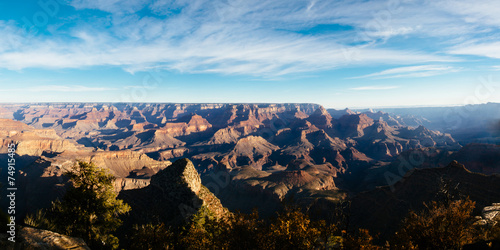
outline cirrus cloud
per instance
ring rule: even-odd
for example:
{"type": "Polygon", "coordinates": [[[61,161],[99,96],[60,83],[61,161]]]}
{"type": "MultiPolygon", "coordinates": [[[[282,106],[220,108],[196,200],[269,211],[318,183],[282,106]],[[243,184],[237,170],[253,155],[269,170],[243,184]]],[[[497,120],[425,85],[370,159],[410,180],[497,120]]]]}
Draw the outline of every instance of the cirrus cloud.
{"type": "Polygon", "coordinates": [[[369,78],[380,79],[391,78],[414,77],[427,77],[459,71],[460,69],[451,66],[439,65],[420,65],[418,66],[414,66],[400,67],[389,69],[374,73],[366,75],[356,77],[352,77],[351,79],[362,78],[369,78]]]}
{"type": "MultiPolygon", "coordinates": [[[[116,66],[132,73],[152,69],[172,70],[187,73],[206,73],[247,75],[269,77],[331,70],[349,66],[400,65],[401,68],[359,77],[395,78],[400,77],[422,77],[454,72],[460,69],[441,65],[415,66],[410,65],[460,61],[463,54],[485,54],[487,48],[495,47],[496,43],[481,47],[455,48],[468,38],[481,34],[489,34],[500,26],[500,19],[494,15],[487,2],[480,1],[472,6],[463,0],[445,0],[429,2],[403,1],[391,3],[384,1],[347,1],[305,0],[293,1],[193,0],[160,0],[156,1],[136,0],[125,1],[83,0],[73,0],[68,3],[75,8],[77,13],[96,9],[106,12],[88,20],[76,21],[64,32],[37,36],[27,41],[12,39],[17,46],[0,43],[0,68],[19,70],[27,68],[86,68],[100,66],[116,66]],[[411,42],[414,37],[437,40],[435,48],[419,47],[418,42],[411,42]],[[344,30],[335,28],[314,34],[314,29],[322,25],[337,25],[348,28],[344,30]],[[408,42],[403,45],[391,43],[391,39],[396,37],[408,42]],[[454,44],[447,54],[435,53],[449,46],[451,40],[454,44]],[[425,19],[420,16],[425,12],[425,19]]],[[[0,23],[0,36],[17,38],[20,28],[11,23],[0,23]]],[[[500,57],[490,51],[489,56],[496,58],[500,57]]]]}

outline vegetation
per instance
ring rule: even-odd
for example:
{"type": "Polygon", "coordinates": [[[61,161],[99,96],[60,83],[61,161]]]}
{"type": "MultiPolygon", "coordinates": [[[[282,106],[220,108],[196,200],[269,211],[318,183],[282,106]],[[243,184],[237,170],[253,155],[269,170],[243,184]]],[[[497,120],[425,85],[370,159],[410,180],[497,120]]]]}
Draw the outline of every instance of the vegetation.
{"type": "Polygon", "coordinates": [[[371,242],[372,238],[366,229],[362,231],[363,235],[354,234],[350,235],[338,230],[336,224],[329,224],[324,221],[312,221],[307,214],[302,213],[299,208],[285,207],[276,217],[266,220],[260,219],[256,211],[250,214],[235,213],[221,219],[216,219],[206,208],[202,208],[198,213],[194,215],[188,224],[179,229],[165,228],[164,224],[135,226],[130,237],[131,241],[131,249],[339,249],[343,248],[348,249],[352,246],[362,249],[377,249],[371,242]],[[343,233],[347,238],[343,240],[343,233]]]}
{"type": "Polygon", "coordinates": [[[307,215],[303,214],[299,209],[294,209],[286,207],[283,212],[279,213],[277,217],[272,222],[267,229],[267,233],[262,242],[265,249],[310,249],[319,245],[320,230],[315,224],[311,222],[307,215]]]}
{"type": "Polygon", "coordinates": [[[451,200],[426,204],[423,211],[410,211],[399,230],[391,240],[382,245],[374,244],[376,237],[371,235],[367,229],[359,229],[352,232],[339,229],[339,224],[321,221],[312,221],[309,216],[297,208],[287,207],[273,218],[266,220],[260,219],[256,211],[249,215],[237,213],[220,220],[215,219],[207,209],[200,210],[187,225],[179,229],[166,228],[163,224],[155,225],[136,226],[132,238],[138,240],[132,244],[134,249],[461,249],[472,243],[485,242],[491,245],[492,240],[500,240],[500,223],[487,227],[479,227],[472,215],[475,203],[468,198],[461,200],[451,200]]]}
{"type": "Polygon", "coordinates": [[[148,224],[139,226],[135,225],[132,230],[130,241],[129,249],[145,250],[166,249],[174,249],[175,236],[171,229],[166,227],[162,222],[158,224],[148,224]]]}
{"type": "MultiPolygon", "coordinates": [[[[214,216],[207,207],[203,207],[184,225],[178,228],[171,228],[160,222],[134,226],[126,230],[124,243],[121,247],[127,249],[462,249],[469,244],[478,243],[492,244],[492,241],[500,241],[500,223],[478,226],[473,215],[475,203],[468,198],[456,198],[446,191],[445,199],[424,204],[425,209],[421,211],[410,211],[396,234],[382,246],[375,244],[377,238],[364,229],[349,230],[348,223],[349,219],[344,209],[332,211],[333,218],[329,224],[325,220],[314,221],[297,207],[287,206],[274,217],[269,219],[261,219],[256,211],[250,214],[235,213],[219,219],[214,216]]],[[[113,234],[122,222],[118,216],[130,210],[129,206],[117,199],[112,186],[113,176],[91,163],[79,162],[66,175],[70,178],[72,185],[61,201],[54,202],[51,208],[46,211],[41,210],[25,219],[25,224],[83,238],[92,249],[115,249],[119,247],[118,240],[113,234]]]]}
{"type": "Polygon", "coordinates": [[[99,168],[92,163],[78,161],[69,172],[64,174],[70,178],[72,185],[67,191],[61,201],[57,200],[47,212],[38,210],[37,214],[27,217],[25,221],[26,224],[36,227],[44,228],[68,235],[83,238],[92,249],[115,249],[119,246],[117,237],[112,234],[122,223],[118,216],[129,211],[130,207],[121,200],[116,199],[116,195],[113,190],[113,185],[114,177],[103,169],[99,168]]]}
{"type": "Polygon", "coordinates": [[[477,220],[471,215],[476,204],[468,198],[461,200],[452,200],[440,203],[435,201],[425,205],[424,211],[419,212],[411,211],[405,219],[401,228],[396,234],[392,245],[394,249],[461,249],[464,245],[473,243],[484,239],[481,229],[473,223],[477,220]]]}

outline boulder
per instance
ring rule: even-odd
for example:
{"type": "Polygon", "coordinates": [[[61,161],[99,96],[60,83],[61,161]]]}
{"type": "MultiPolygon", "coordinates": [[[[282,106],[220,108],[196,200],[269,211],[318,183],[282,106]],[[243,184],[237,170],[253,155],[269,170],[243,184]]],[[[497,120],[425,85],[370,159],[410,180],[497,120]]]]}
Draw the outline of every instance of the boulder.
{"type": "Polygon", "coordinates": [[[29,227],[21,227],[16,236],[16,241],[14,245],[7,243],[6,245],[3,238],[0,244],[0,248],[5,249],[26,249],[49,250],[57,249],[86,250],[90,250],[86,243],[80,238],[71,237],[47,230],[37,229],[29,227]]]}

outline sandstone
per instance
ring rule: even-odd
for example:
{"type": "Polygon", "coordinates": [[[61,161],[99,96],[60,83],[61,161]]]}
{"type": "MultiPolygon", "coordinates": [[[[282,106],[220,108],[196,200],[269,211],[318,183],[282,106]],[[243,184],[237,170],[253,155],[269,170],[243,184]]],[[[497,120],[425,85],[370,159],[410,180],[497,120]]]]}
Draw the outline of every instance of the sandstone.
{"type": "Polygon", "coordinates": [[[485,220],[490,221],[497,220],[495,219],[500,219],[500,206],[496,205],[492,205],[494,206],[488,206],[483,208],[482,212],[482,216],[485,220]]]}
{"type": "Polygon", "coordinates": [[[317,127],[322,129],[331,128],[332,126],[332,117],[326,110],[326,109],[321,106],[314,113],[309,116],[308,121],[309,121],[317,127]]]}
{"type": "Polygon", "coordinates": [[[262,165],[266,163],[268,159],[272,152],[278,150],[279,147],[270,143],[262,137],[258,136],[249,136],[238,140],[233,150],[225,157],[230,166],[233,167],[245,165],[252,165],[257,168],[262,168],[262,165]]]}
{"type": "Polygon", "coordinates": [[[238,131],[233,128],[223,128],[218,130],[208,142],[208,144],[232,144],[237,142],[241,135],[238,131]]]}
{"type": "Polygon", "coordinates": [[[151,185],[157,187],[162,190],[166,193],[164,194],[173,195],[167,191],[175,191],[177,190],[182,191],[184,190],[193,192],[194,194],[198,194],[201,188],[201,180],[192,162],[187,159],[180,159],[175,162],[172,165],[156,174],[151,179],[151,185]]]}
{"type": "Polygon", "coordinates": [[[225,216],[229,213],[227,209],[222,206],[219,199],[201,184],[201,180],[199,175],[191,161],[187,159],[181,159],[176,161],[170,166],[160,171],[151,177],[150,184],[146,187],[141,189],[127,190],[123,190],[120,194],[119,198],[123,198],[132,208],[132,216],[138,218],[159,218],[169,225],[178,225],[190,219],[192,215],[206,207],[216,218],[221,218],[225,216]]]}
{"type": "Polygon", "coordinates": [[[4,118],[0,119],[0,127],[2,131],[22,131],[35,129],[33,127],[29,126],[24,123],[19,121],[15,121],[10,119],[2,119],[4,118]]]}
{"type": "Polygon", "coordinates": [[[44,151],[60,153],[66,151],[73,151],[77,150],[76,145],[66,140],[39,139],[33,140],[22,140],[18,141],[16,153],[22,156],[23,155],[40,156],[44,151]]]}
{"type": "Polygon", "coordinates": [[[160,162],[153,159],[142,153],[128,150],[124,150],[122,151],[106,151],[96,152],[91,155],[87,160],[94,162],[98,166],[109,169],[111,173],[118,177],[125,177],[129,176],[130,172],[137,169],[141,169],[146,166],[152,169],[156,172],[164,168],[165,168],[171,164],[169,161],[164,161],[160,162]]]}
{"type": "Polygon", "coordinates": [[[201,132],[207,130],[213,126],[205,119],[198,115],[194,115],[189,116],[185,116],[173,123],[166,123],[162,129],[165,133],[174,137],[185,135],[188,135],[192,133],[201,132]]]}
{"type": "Polygon", "coordinates": [[[345,137],[359,137],[364,135],[364,129],[374,124],[374,121],[365,114],[353,114],[351,115],[345,115],[341,117],[338,121],[338,129],[343,133],[345,137]]]}
{"type": "Polygon", "coordinates": [[[189,152],[189,150],[190,149],[181,147],[181,148],[170,149],[164,150],[159,152],[159,160],[168,160],[174,158],[178,158],[183,156],[189,152]]]}
{"type": "Polygon", "coordinates": [[[19,230],[17,238],[16,247],[14,248],[25,249],[45,249],[49,250],[54,249],[61,249],[84,250],[91,250],[81,238],[76,238],[63,235],[53,232],[47,230],[37,229],[29,227],[24,227],[19,230]]]}
{"type": "Polygon", "coordinates": [[[147,186],[150,184],[150,180],[148,179],[128,178],[116,178],[115,182],[113,183],[115,192],[118,193],[124,190],[137,189],[139,189],[147,186]]]}

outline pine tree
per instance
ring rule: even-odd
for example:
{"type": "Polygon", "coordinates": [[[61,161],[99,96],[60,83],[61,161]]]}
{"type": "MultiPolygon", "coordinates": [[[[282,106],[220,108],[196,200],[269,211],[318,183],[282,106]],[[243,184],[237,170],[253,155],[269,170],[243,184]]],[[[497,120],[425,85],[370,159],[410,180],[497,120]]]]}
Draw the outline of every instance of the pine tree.
{"type": "Polygon", "coordinates": [[[106,248],[114,249],[118,247],[118,239],[111,234],[123,223],[118,216],[129,211],[130,207],[121,200],[116,199],[117,196],[113,190],[113,182],[115,178],[104,169],[99,168],[93,163],[78,161],[69,172],[64,174],[70,178],[72,185],[65,194],[61,201],[54,202],[49,213],[57,231],[69,235],[83,238],[92,249],[106,248]]]}

